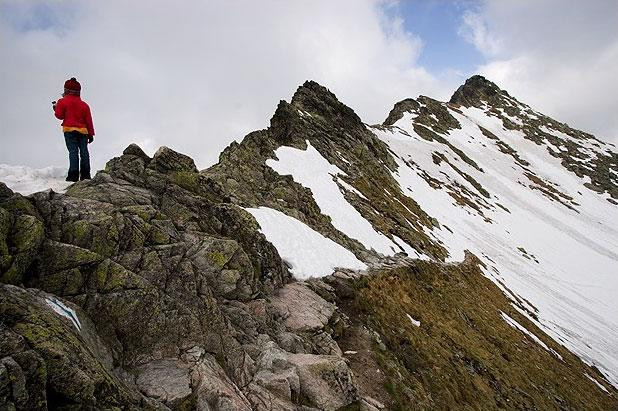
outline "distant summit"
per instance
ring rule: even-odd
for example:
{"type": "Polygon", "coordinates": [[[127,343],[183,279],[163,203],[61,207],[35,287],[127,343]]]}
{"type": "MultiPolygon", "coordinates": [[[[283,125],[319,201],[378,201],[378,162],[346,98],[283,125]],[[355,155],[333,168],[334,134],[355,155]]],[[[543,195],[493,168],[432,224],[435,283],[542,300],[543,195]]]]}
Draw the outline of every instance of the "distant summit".
{"type": "Polygon", "coordinates": [[[449,101],[451,103],[470,107],[473,106],[477,107],[481,101],[492,102],[496,101],[501,95],[509,96],[507,92],[500,89],[497,85],[480,75],[474,75],[465,81],[465,83],[457,89],[449,101]]]}

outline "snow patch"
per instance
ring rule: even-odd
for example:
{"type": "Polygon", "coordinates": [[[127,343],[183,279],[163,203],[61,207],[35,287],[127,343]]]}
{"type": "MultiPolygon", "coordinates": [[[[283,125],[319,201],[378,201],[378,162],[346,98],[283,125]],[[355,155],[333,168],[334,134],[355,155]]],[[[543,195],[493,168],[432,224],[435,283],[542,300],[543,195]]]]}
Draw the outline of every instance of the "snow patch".
{"type": "Polygon", "coordinates": [[[605,386],[604,386],[600,383],[594,378],[587,373],[585,373],[585,376],[592,381],[603,391],[608,394],[609,394],[609,392],[606,388],[605,386]]]}
{"type": "Polygon", "coordinates": [[[346,182],[342,179],[341,178],[337,178],[337,181],[348,191],[350,191],[356,194],[360,197],[366,200],[368,199],[362,194],[362,193],[352,186],[346,182]]]}
{"type": "Polygon", "coordinates": [[[291,265],[291,272],[298,279],[306,279],[312,277],[321,277],[329,275],[338,267],[362,270],[368,267],[359,260],[348,250],[309,227],[300,221],[277,210],[265,207],[245,209],[252,214],[260,226],[262,232],[266,237],[277,249],[282,259],[291,265]]]}
{"type": "Polygon", "coordinates": [[[81,324],[75,311],[57,299],[52,297],[53,298],[46,298],[45,300],[48,305],[58,314],[70,320],[77,330],[81,332],[81,324]]]}
{"type": "Polygon", "coordinates": [[[425,259],[429,259],[429,257],[423,254],[420,254],[405,241],[399,237],[395,235],[393,235],[393,240],[396,244],[400,246],[407,255],[409,257],[414,258],[425,259]]]}
{"type": "Polygon", "coordinates": [[[542,341],[535,335],[520,324],[515,320],[500,310],[501,317],[512,327],[517,329],[528,336],[547,351],[551,353],[561,360],[562,358],[556,351],[550,348],[542,341]]]}
{"type": "Polygon", "coordinates": [[[413,318],[413,317],[406,313],[406,314],[408,318],[412,323],[414,326],[419,327],[420,327],[421,324],[420,321],[417,320],[413,318]]]}
{"type": "Polygon", "coordinates": [[[307,140],[307,150],[284,146],[278,148],[275,153],[278,160],[268,159],[266,164],[281,175],[292,175],[293,179],[305,187],[311,189],[314,198],[322,213],[330,217],[334,227],[351,238],[359,241],[365,248],[374,250],[385,255],[394,255],[398,247],[385,235],[376,231],[371,224],[347,201],[334,180],[337,176],[346,174],[336,166],[329,163],[307,140]]]}
{"type": "Polygon", "coordinates": [[[514,117],[506,113],[502,108],[498,109],[500,111],[501,115],[509,120],[513,123],[521,127],[522,126],[524,125],[523,121],[519,118],[518,117],[514,117]]]}

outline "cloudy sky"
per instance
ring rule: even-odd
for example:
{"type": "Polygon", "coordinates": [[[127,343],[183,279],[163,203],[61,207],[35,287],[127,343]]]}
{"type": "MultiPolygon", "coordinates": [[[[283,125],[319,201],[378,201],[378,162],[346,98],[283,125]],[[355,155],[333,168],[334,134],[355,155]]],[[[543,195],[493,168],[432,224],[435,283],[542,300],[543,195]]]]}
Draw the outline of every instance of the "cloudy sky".
{"type": "Polygon", "coordinates": [[[440,1],[388,1],[366,0],[312,1],[191,0],[175,2],[159,0],[138,1],[4,0],[0,3],[0,163],[36,166],[66,165],[66,152],[58,122],[51,113],[51,101],[59,98],[65,78],[76,76],[83,85],[82,96],[92,107],[97,135],[91,150],[95,167],[99,167],[133,141],[151,154],[162,144],[193,156],[201,169],[217,161],[218,153],[234,139],[239,140],[250,131],[266,127],[279,99],[290,99],[295,89],[308,78],[325,85],[369,123],[381,122],[396,101],[422,94],[445,100],[469,76],[479,72],[533,107],[571,125],[595,133],[599,138],[618,143],[618,24],[618,4],[615,0],[573,1],[564,0],[440,1]]]}

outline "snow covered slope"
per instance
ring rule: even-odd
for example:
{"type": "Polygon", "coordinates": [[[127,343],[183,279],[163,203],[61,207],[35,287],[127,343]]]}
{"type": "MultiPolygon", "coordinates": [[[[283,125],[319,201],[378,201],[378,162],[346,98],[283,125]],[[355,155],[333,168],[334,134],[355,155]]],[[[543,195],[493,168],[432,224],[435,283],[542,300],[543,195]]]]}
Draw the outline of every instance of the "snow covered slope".
{"type": "Polygon", "coordinates": [[[273,245],[277,248],[280,255],[291,267],[291,271],[296,278],[303,279],[311,277],[330,275],[336,267],[344,267],[362,270],[368,267],[357,259],[351,252],[335,242],[323,236],[296,219],[276,210],[265,207],[247,209],[259,223],[262,231],[273,245]]]}
{"type": "Polygon", "coordinates": [[[383,234],[375,230],[367,219],[348,202],[338,187],[337,181],[342,181],[344,187],[362,196],[362,194],[337,177],[345,176],[345,172],[328,162],[308,141],[308,148],[304,150],[284,146],[277,149],[276,154],[279,160],[269,160],[265,163],[279,173],[292,175],[294,179],[305,187],[310,188],[314,198],[323,213],[331,218],[333,226],[352,238],[361,242],[365,248],[374,250],[385,255],[394,255],[400,248],[383,234]]]}
{"type": "MultiPolygon", "coordinates": [[[[417,109],[405,113],[389,127],[372,128],[377,137],[387,143],[399,166],[393,175],[406,195],[414,198],[426,212],[441,223],[431,234],[446,246],[452,260],[461,260],[466,249],[476,254],[486,265],[484,272],[496,282],[512,300],[513,304],[548,333],[589,363],[597,365],[614,383],[618,382],[618,289],[618,208],[607,192],[599,193],[588,188],[590,177],[577,175],[567,170],[555,155],[561,148],[547,141],[536,142],[526,137],[526,130],[512,128],[487,105],[478,108],[444,103],[440,107],[461,126],[442,132],[435,127],[421,125],[425,118],[418,118],[426,106],[421,103],[417,109]],[[431,130],[449,143],[441,142],[439,138],[431,139],[431,130]]],[[[597,140],[578,141],[591,159],[612,153],[614,148],[597,140]]],[[[544,127],[545,132],[559,139],[556,143],[568,142],[574,138],[550,127],[544,127]]],[[[513,123],[523,125],[526,118],[506,118],[513,123]]]]}

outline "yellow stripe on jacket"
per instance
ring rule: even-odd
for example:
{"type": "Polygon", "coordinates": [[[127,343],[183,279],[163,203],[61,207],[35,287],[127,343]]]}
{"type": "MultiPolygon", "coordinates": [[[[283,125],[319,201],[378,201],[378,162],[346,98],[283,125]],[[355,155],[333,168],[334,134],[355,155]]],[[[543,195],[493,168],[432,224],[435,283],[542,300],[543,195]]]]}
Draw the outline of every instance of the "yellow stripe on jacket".
{"type": "Polygon", "coordinates": [[[87,135],[88,135],[88,131],[87,128],[83,127],[63,127],[63,132],[69,132],[76,131],[82,134],[87,135]]]}

